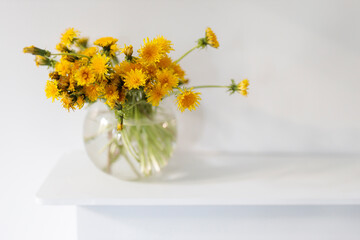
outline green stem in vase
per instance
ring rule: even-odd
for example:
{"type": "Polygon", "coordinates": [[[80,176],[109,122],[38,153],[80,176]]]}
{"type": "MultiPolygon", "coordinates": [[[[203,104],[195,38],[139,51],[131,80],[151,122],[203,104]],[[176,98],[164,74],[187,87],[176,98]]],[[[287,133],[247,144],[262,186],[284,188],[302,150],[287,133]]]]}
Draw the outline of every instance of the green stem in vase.
{"type": "Polygon", "coordinates": [[[167,115],[162,115],[163,109],[151,106],[151,105],[143,100],[144,96],[140,94],[135,96],[135,93],[131,98],[131,102],[133,102],[125,111],[125,115],[124,128],[118,133],[121,135],[123,151],[121,154],[130,165],[131,168],[137,176],[148,176],[160,171],[162,167],[166,165],[168,160],[171,155],[176,134],[176,131],[169,126],[171,123],[166,121],[173,120],[167,115]]]}
{"type": "Polygon", "coordinates": [[[129,158],[125,152],[123,155],[125,159],[133,171],[137,176],[137,177],[141,177],[141,175],[137,170],[129,158]]]}
{"type": "MultiPolygon", "coordinates": [[[[140,162],[140,158],[139,160],[138,155],[135,150],[131,144],[131,142],[127,133],[128,129],[124,130],[122,130],[121,135],[123,140],[124,146],[126,149],[136,161],[140,162]]],[[[131,128],[131,126],[126,126],[127,128],[131,128]]]]}
{"type": "MultiPolygon", "coordinates": [[[[112,154],[111,150],[112,146],[112,144],[113,143],[109,144],[108,149],[108,155],[107,153],[108,157],[107,155],[108,160],[107,163],[106,172],[110,173],[111,172],[112,158],[112,154]]],[[[112,133],[110,132],[108,132],[108,136],[109,142],[114,142],[111,140],[113,140],[112,133]]]]}

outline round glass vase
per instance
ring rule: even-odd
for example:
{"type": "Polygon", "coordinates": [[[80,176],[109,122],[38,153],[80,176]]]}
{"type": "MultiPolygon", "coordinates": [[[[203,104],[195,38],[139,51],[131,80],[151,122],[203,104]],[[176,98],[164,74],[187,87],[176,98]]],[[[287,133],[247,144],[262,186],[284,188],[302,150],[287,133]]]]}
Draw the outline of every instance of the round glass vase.
{"type": "Polygon", "coordinates": [[[83,135],[86,151],[91,160],[98,168],[107,173],[123,180],[137,180],[154,175],[157,175],[167,164],[172,155],[175,146],[177,133],[176,120],[172,105],[167,99],[161,102],[159,106],[155,107],[147,103],[141,103],[134,106],[126,117],[123,122],[123,129],[119,131],[117,130],[118,121],[115,117],[114,111],[110,110],[108,106],[102,102],[98,102],[91,105],[85,118],[83,135]]]}

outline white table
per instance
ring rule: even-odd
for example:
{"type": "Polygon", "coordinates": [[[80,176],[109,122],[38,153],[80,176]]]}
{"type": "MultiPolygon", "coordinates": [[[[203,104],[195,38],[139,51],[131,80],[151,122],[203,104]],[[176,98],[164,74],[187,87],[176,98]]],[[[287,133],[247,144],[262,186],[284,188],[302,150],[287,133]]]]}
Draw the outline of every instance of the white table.
{"type": "Polygon", "coordinates": [[[83,152],[74,152],[64,156],[50,174],[37,194],[38,202],[45,205],[76,205],[78,217],[78,240],[107,239],[124,239],[129,240],[146,239],[150,240],[219,239],[278,239],[360,239],[360,157],[351,155],[258,155],[186,153],[177,153],[162,176],[141,182],[127,182],[118,180],[96,169],[83,152]]]}

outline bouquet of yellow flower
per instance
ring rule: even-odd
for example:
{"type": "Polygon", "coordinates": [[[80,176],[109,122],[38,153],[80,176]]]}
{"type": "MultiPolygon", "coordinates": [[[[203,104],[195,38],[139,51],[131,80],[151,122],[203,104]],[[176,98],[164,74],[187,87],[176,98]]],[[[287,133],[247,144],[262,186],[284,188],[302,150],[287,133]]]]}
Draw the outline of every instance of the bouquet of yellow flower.
{"type": "Polygon", "coordinates": [[[93,135],[86,137],[85,141],[92,141],[106,131],[113,132],[107,136],[108,140],[101,152],[106,152],[106,164],[101,167],[106,171],[111,172],[112,165],[123,157],[136,176],[148,176],[165,166],[172,153],[172,147],[176,137],[176,130],[168,122],[162,120],[160,124],[150,124],[146,121],[156,122],[159,115],[169,119],[161,110],[160,102],[171,95],[175,95],[178,108],[181,112],[194,109],[199,106],[200,96],[194,89],[213,87],[226,88],[231,94],[238,92],[244,96],[248,94],[249,81],[245,79],[237,84],[233,79],[229,85],[209,85],[189,87],[184,87],[189,81],[179,63],[183,58],[196,49],[202,49],[208,46],[218,49],[219,45],[216,35],[210,28],[205,29],[205,37],[198,39],[196,46],[191,49],[178,59],[174,61],[170,58],[169,53],[174,50],[171,42],[161,35],[151,40],[147,37],[135,57],[132,45],[125,45],[121,48],[117,43],[118,39],[111,37],[104,37],[96,40],[93,46],[89,46],[88,38],[80,37],[79,32],[73,28],[69,28],[62,34],[60,43],[56,45],[56,53],[33,46],[25,47],[23,52],[35,55],[35,62],[37,66],[48,66],[51,71],[45,89],[47,98],[61,101],[63,107],[68,110],[82,109],[85,103],[93,103],[99,101],[106,104],[115,117],[116,122],[93,135]],[[112,131],[115,124],[116,134],[112,131]]]}

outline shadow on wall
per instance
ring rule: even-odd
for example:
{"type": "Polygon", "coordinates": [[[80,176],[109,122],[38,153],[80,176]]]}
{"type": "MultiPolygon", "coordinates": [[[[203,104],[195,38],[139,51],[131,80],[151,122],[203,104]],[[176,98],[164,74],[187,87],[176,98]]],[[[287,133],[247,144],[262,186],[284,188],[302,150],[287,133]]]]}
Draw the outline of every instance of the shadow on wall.
{"type": "Polygon", "coordinates": [[[257,152],[261,153],[272,152],[298,153],[296,152],[315,153],[324,153],[328,152],[333,153],[359,153],[360,147],[360,134],[359,129],[350,126],[341,128],[333,128],[310,125],[306,123],[296,122],[271,114],[246,103],[239,103],[238,110],[229,111],[226,116],[219,114],[215,111],[206,111],[206,107],[200,108],[193,113],[183,114],[179,122],[179,150],[223,151],[238,152],[257,152]]]}

